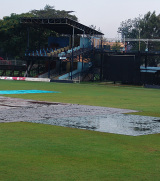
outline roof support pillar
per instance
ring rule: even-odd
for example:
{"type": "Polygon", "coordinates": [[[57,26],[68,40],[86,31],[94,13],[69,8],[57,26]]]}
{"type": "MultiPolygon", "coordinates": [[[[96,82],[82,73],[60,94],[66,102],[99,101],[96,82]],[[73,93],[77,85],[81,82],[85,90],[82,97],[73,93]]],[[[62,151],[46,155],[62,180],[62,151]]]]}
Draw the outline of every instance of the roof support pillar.
{"type": "Polygon", "coordinates": [[[101,48],[100,51],[101,53],[100,52],[101,62],[100,75],[100,81],[102,81],[103,77],[103,37],[101,35],[101,46],[100,44],[101,48]]]}
{"type": "Polygon", "coordinates": [[[73,73],[72,75],[73,71],[73,62],[74,56],[73,55],[74,41],[74,29],[75,31],[74,27],[73,25],[73,29],[72,40],[72,54],[71,67],[71,81],[73,77],[73,73]]]}
{"type": "Polygon", "coordinates": [[[82,55],[82,71],[84,67],[83,65],[84,53],[84,36],[85,32],[83,30],[83,42],[82,55]]]}
{"type": "Polygon", "coordinates": [[[29,30],[29,26],[27,29],[27,48],[29,51],[29,37],[30,33],[29,30]]]}
{"type": "Polygon", "coordinates": [[[48,78],[50,78],[50,63],[51,63],[49,58],[48,63],[48,78]]]}

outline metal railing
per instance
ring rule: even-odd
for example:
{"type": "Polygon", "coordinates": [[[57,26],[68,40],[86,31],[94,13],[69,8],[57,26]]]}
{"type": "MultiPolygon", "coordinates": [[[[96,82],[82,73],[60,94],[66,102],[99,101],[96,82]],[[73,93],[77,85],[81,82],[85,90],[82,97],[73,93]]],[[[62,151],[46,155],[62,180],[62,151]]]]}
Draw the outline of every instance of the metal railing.
{"type": "Polygon", "coordinates": [[[26,61],[18,60],[0,60],[0,65],[12,65],[21,66],[26,65],[26,61]]]}

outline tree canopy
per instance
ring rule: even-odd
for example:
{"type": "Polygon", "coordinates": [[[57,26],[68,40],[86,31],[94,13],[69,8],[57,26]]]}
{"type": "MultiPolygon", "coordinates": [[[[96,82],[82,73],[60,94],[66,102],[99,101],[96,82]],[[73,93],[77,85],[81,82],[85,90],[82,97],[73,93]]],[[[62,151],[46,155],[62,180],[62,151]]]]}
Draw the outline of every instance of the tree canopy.
{"type": "MultiPolygon", "coordinates": [[[[6,58],[19,58],[23,56],[24,56],[26,48],[27,48],[27,38],[28,36],[26,27],[21,24],[20,22],[20,18],[26,17],[30,17],[51,18],[63,18],[65,17],[78,21],[78,18],[74,15],[70,15],[71,11],[60,10],[56,10],[53,6],[47,5],[43,8],[45,9],[37,10],[32,10],[26,13],[19,14],[15,14],[13,13],[9,16],[4,17],[0,22],[0,56],[6,58]]],[[[36,28],[32,27],[30,30],[30,40],[30,48],[34,50],[39,48],[44,47],[48,44],[48,39],[46,39],[50,36],[54,36],[58,35],[54,31],[42,28],[36,28]]]]}
{"type": "Polygon", "coordinates": [[[54,6],[47,5],[43,8],[45,9],[39,10],[31,10],[30,13],[36,17],[45,18],[64,18],[64,17],[72,19],[76,21],[78,21],[77,17],[74,15],[69,14],[74,11],[57,10],[54,8],[54,6]]]}
{"type": "MultiPolygon", "coordinates": [[[[118,30],[119,33],[121,33],[123,39],[124,37],[129,38],[154,39],[159,39],[160,37],[160,14],[158,15],[156,15],[155,11],[153,12],[149,12],[144,15],[145,16],[140,16],[136,18],[132,19],[129,19],[125,21],[121,22],[120,26],[118,30]]],[[[160,44],[155,42],[149,44],[149,49],[152,50],[153,50],[160,47],[159,45],[160,44]]],[[[144,43],[143,42],[141,46],[144,50],[145,46],[144,43]]],[[[130,43],[133,45],[134,44],[136,47],[136,43],[130,43]]]]}

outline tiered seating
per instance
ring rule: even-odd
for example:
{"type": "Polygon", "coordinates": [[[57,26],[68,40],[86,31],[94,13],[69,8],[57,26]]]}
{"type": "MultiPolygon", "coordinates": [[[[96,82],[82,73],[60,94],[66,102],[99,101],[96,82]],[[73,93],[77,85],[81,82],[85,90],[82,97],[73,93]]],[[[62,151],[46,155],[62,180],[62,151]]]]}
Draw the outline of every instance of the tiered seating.
{"type": "MultiPolygon", "coordinates": [[[[40,49],[39,51],[37,50],[34,52],[35,51],[27,53],[26,52],[25,56],[41,56],[56,57],[60,57],[71,56],[72,52],[72,50],[71,48],[70,50],[68,45],[67,47],[65,47],[53,50],[54,49],[48,49],[48,47],[45,51],[45,49],[40,49]]],[[[81,49],[79,45],[78,47],[74,47],[73,49],[73,53],[75,54],[79,52],[80,54],[81,49]]]]}
{"type": "Polygon", "coordinates": [[[47,56],[47,53],[54,51],[52,50],[54,49],[50,49],[49,51],[48,47],[46,50],[44,49],[37,50],[32,52],[27,52],[26,51],[25,56],[47,56]]]}

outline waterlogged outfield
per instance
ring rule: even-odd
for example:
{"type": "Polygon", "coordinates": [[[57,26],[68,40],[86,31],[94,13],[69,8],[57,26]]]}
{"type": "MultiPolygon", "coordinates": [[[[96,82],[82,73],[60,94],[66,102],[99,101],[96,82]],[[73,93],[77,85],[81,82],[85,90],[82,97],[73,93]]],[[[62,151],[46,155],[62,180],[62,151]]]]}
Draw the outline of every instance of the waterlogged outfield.
{"type": "MultiPolygon", "coordinates": [[[[46,125],[27,123],[7,123],[5,124],[0,124],[0,180],[41,180],[87,180],[149,180],[158,181],[160,177],[160,134],[135,137],[89,131],[46,125]]],[[[143,111],[141,114],[156,116],[160,116],[160,90],[138,88],[134,87],[113,87],[104,85],[82,84],[68,84],[24,82],[6,81],[0,81],[0,90],[39,89],[43,90],[60,91],[60,94],[36,94],[12,95],[8,96],[30,99],[58,102],[64,102],[113,107],[133,109],[143,111]]]]}
{"type": "Polygon", "coordinates": [[[74,103],[79,104],[110,107],[119,108],[131,109],[141,111],[137,114],[141,115],[156,116],[160,117],[160,89],[148,89],[140,87],[133,87],[119,86],[119,87],[107,85],[98,84],[73,84],[51,83],[31,82],[11,81],[4,81],[0,80],[0,90],[28,90],[35,89],[40,90],[55,91],[62,92],[58,94],[32,94],[10,95],[6,95],[4,96],[13,97],[46,101],[60,102],[69,103],[74,103]]]}

